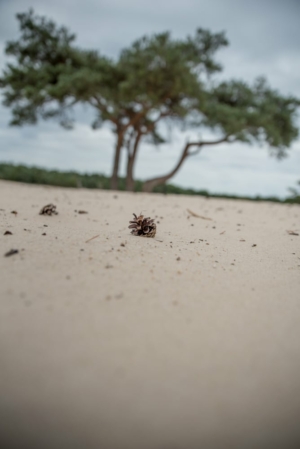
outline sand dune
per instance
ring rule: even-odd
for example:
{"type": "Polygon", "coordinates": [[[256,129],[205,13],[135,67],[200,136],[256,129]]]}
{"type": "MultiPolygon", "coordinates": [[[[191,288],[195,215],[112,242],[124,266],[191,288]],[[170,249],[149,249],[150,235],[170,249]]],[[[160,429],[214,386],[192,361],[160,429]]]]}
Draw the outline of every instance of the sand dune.
{"type": "Polygon", "coordinates": [[[5,448],[94,449],[268,448],[300,448],[300,236],[286,232],[300,233],[300,206],[210,199],[199,197],[152,195],[86,190],[76,190],[0,182],[0,274],[0,366],[0,426],[5,448]],[[157,234],[155,240],[131,236],[127,227],[133,212],[157,218],[157,234]],[[50,217],[39,215],[39,209],[50,201],[56,205],[59,215],[50,217]],[[7,258],[3,254],[17,248],[20,252],[7,258]],[[188,210],[211,220],[191,216],[188,210]]]}

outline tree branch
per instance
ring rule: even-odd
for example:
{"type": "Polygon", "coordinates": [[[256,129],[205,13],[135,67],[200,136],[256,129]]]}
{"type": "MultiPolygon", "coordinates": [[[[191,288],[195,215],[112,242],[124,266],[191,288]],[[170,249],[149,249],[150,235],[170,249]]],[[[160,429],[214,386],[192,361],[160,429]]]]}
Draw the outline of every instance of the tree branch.
{"type": "Polygon", "coordinates": [[[216,145],[220,143],[226,142],[230,141],[228,140],[230,136],[228,135],[215,141],[207,141],[191,142],[189,143],[190,147],[192,146],[196,146],[199,148],[189,153],[188,152],[188,156],[193,156],[197,154],[201,151],[202,147],[208,145],[216,145]]]}
{"type": "Polygon", "coordinates": [[[163,184],[175,175],[182,165],[185,160],[189,157],[199,153],[204,145],[214,145],[228,141],[229,135],[228,135],[215,141],[207,141],[191,142],[187,142],[176,165],[168,174],[145,181],[143,188],[143,191],[147,192],[151,192],[157,185],[163,184]],[[199,148],[193,152],[189,152],[189,150],[192,146],[196,146],[199,148]]]}

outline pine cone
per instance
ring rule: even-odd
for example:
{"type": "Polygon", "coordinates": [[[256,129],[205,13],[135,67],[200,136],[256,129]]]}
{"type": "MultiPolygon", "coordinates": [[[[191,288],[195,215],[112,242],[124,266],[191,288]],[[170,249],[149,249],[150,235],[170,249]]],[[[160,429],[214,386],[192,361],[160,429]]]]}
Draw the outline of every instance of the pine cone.
{"type": "Polygon", "coordinates": [[[137,216],[135,215],[137,214],[133,214],[135,220],[131,221],[130,220],[130,225],[127,227],[133,230],[131,232],[132,235],[145,237],[152,238],[155,236],[156,232],[156,224],[154,223],[154,219],[149,218],[151,217],[146,218],[145,219],[143,215],[137,216]]]}
{"type": "Polygon", "coordinates": [[[48,204],[41,209],[40,214],[41,215],[49,215],[51,216],[53,214],[57,215],[59,213],[56,210],[56,206],[52,204],[48,204]]]}

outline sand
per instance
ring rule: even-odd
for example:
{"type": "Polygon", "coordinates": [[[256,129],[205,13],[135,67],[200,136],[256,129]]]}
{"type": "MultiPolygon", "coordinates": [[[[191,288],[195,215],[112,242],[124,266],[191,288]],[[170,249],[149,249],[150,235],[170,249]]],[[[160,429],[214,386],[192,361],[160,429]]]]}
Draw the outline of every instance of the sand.
{"type": "Polygon", "coordinates": [[[27,185],[1,181],[0,186],[0,358],[0,429],[5,448],[56,449],[104,449],[283,448],[300,447],[300,236],[287,234],[291,230],[300,233],[300,206],[167,195],[151,195],[27,185]],[[127,227],[133,212],[156,216],[158,231],[155,239],[132,237],[127,227]],[[41,207],[50,202],[56,203],[59,214],[51,217],[38,215],[41,207]],[[3,254],[12,249],[18,249],[19,253],[6,258],[3,254]],[[186,209],[210,219],[191,217],[186,209]],[[78,214],[75,210],[86,210],[88,214],[78,214]],[[8,229],[13,235],[3,235],[8,229]]]}

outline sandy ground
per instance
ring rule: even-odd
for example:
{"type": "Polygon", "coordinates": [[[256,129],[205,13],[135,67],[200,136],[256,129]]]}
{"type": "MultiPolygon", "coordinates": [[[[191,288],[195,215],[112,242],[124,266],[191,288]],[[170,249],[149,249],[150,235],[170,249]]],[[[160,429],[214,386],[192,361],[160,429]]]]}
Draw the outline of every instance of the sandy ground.
{"type": "Polygon", "coordinates": [[[76,190],[0,182],[0,298],[0,426],[5,448],[58,449],[131,449],[300,448],[300,236],[289,235],[287,230],[300,231],[300,206],[208,199],[197,197],[136,194],[87,190],[76,190]],[[133,211],[157,217],[158,232],[155,239],[132,237],[127,227],[133,211]],[[56,203],[59,215],[50,217],[39,215],[39,209],[49,202],[56,203]],[[4,258],[4,253],[13,248],[20,249],[19,254],[4,258]],[[211,220],[189,217],[188,209],[211,220]],[[3,235],[8,229],[14,235],[3,235]],[[78,214],[81,209],[89,213],[78,214]]]}

